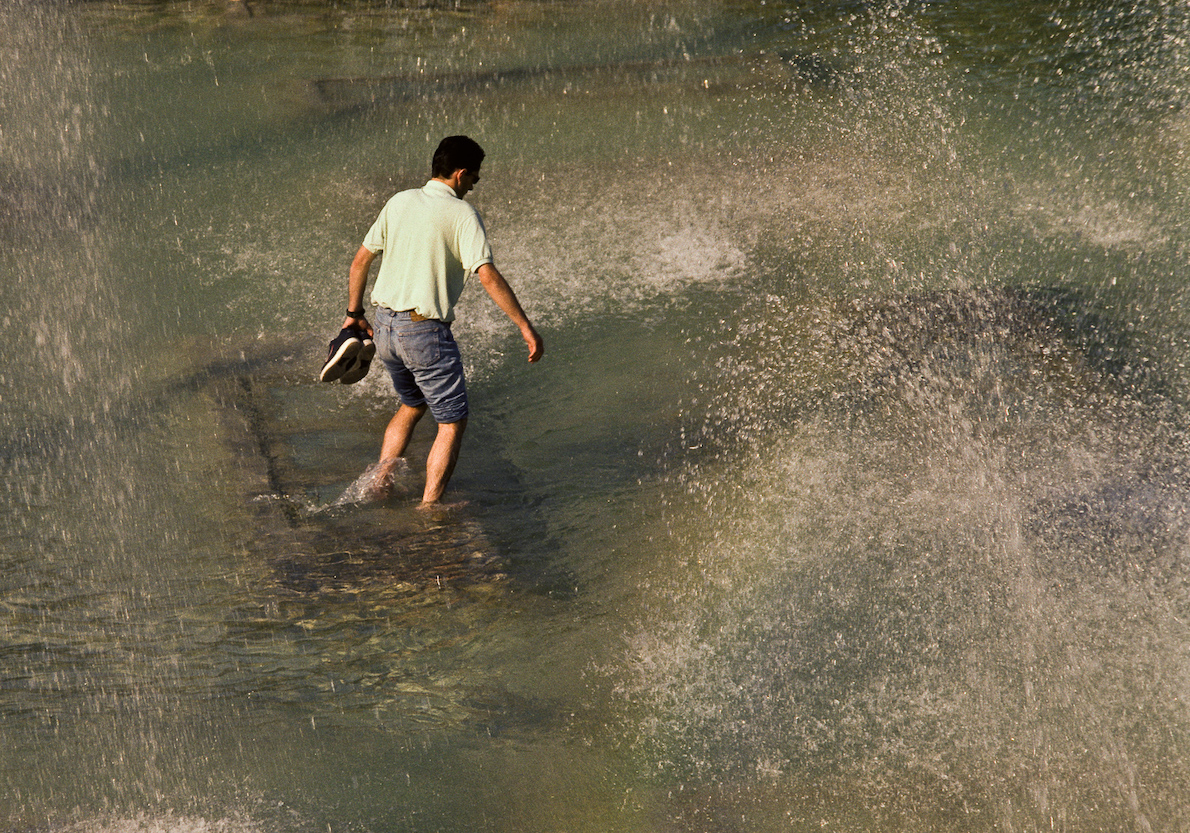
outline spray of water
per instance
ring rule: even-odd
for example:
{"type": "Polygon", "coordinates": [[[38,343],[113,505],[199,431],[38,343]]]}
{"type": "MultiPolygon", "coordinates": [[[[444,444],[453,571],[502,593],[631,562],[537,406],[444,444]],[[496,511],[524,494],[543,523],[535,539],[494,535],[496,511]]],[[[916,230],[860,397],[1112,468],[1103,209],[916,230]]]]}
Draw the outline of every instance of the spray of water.
{"type": "Polygon", "coordinates": [[[1187,765],[1179,748],[1187,722],[1181,695],[1190,670],[1173,646],[1182,636],[1184,544],[1190,525],[1184,458],[1188,435],[1138,355],[1097,337],[1111,322],[1091,322],[1084,299],[997,290],[949,292],[795,309],[774,304],[736,340],[719,366],[732,403],[711,407],[708,423],[688,436],[698,456],[674,475],[687,494],[675,503],[674,518],[704,518],[675,532],[690,561],[667,565],[681,578],[656,582],[661,611],[631,639],[633,677],[623,690],[653,715],[638,731],[656,766],[739,787],[759,779],[787,785],[790,807],[806,799],[794,784],[809,776],[847,791],[870,791],[889,818],[955,813],[1016,827],[1096,807],[1097,824],[1147,824],[1146,813],[1166,810],[1187,765]]]}

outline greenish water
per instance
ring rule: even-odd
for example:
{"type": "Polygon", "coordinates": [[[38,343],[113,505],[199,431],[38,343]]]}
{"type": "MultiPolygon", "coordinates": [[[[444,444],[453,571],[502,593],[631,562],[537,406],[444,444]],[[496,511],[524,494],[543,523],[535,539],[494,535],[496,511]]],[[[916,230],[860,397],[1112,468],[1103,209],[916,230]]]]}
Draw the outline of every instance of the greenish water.
{"type": "Polygon", "coordinates": [[[458,4],[100,3],[0,5],[0,430],[0,831],[392,831],[1181,830],[1190,826],[1187,435],[1187,10],[1165,3],[511,2],[458,4]],[[418,434],[396,497],[368,505],[341,499],[373,459],[394,400],[378,372],[351,389],[314,381],[342,305],[347,263],[392,191],[422,183],[439,137],[473,134],[489,152],[476,193],[499,263],[547,340],[547,359],[528,367],[518,336],[478,289],[467,290],[455,329],[467,359],[475,413],[451,492],[467,506],[440,519],[412,511],[430,433],[418,434]]]}

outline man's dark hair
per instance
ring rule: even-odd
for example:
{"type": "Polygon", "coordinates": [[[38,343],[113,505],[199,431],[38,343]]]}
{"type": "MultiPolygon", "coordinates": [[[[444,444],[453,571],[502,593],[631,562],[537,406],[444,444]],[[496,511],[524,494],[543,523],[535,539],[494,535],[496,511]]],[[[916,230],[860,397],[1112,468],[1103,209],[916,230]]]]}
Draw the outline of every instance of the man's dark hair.
{"type": "Polygon", "coordinates": [[[478,143],[466,136],[450,136],[442,140],[435,151],[432,161],[432,177],[450,177],[458,168],[474,172],[478,170],[484,159],[485,153],[478,143]]]}

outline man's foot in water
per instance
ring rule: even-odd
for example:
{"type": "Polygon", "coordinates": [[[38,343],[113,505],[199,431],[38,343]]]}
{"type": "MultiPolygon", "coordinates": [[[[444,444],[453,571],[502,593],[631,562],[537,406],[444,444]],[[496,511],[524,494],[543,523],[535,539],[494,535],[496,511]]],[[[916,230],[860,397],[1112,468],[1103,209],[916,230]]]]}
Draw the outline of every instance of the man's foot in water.
{"type": "Polygon", "coordinates": [[[370,467],[367,473],[372,477],[364,487],[364,492],[369,500],[384,500],[392,495],[398,476],[407,472],[409,468],[403,457],[381,461],[370,467]]]}

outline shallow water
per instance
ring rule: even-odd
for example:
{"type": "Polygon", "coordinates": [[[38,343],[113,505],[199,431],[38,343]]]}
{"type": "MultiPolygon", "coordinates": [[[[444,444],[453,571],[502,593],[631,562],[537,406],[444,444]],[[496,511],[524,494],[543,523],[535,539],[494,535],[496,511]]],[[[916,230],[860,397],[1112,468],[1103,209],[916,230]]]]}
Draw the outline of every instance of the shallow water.
{"type": "Polygon", "coordinates": [[[0,405],[4,503],[0,544],[0,829],[260,831],[1177,830],[1189,827],[1186,321],[1186,11],[1162,3],[912,3],[514,2],[458,4],[146,3],[0,6],[0,295],[4,303],[0,405]],[[477,288],[465,294],[456,331],[467,359],[475,413],[451,494],[466,506],[438,516],[413,511],[430,432],[419,433],[391,500],[351,501],[394,404],[379,373],[350,388],[314,380],[341,306],[348,261],[387,195],[422,182],[436,140],[455,131],[475,135],[489,152],[476,193],[499,262],[547,340],[547,359],[529,367],[518,336],[477,288]]]}

